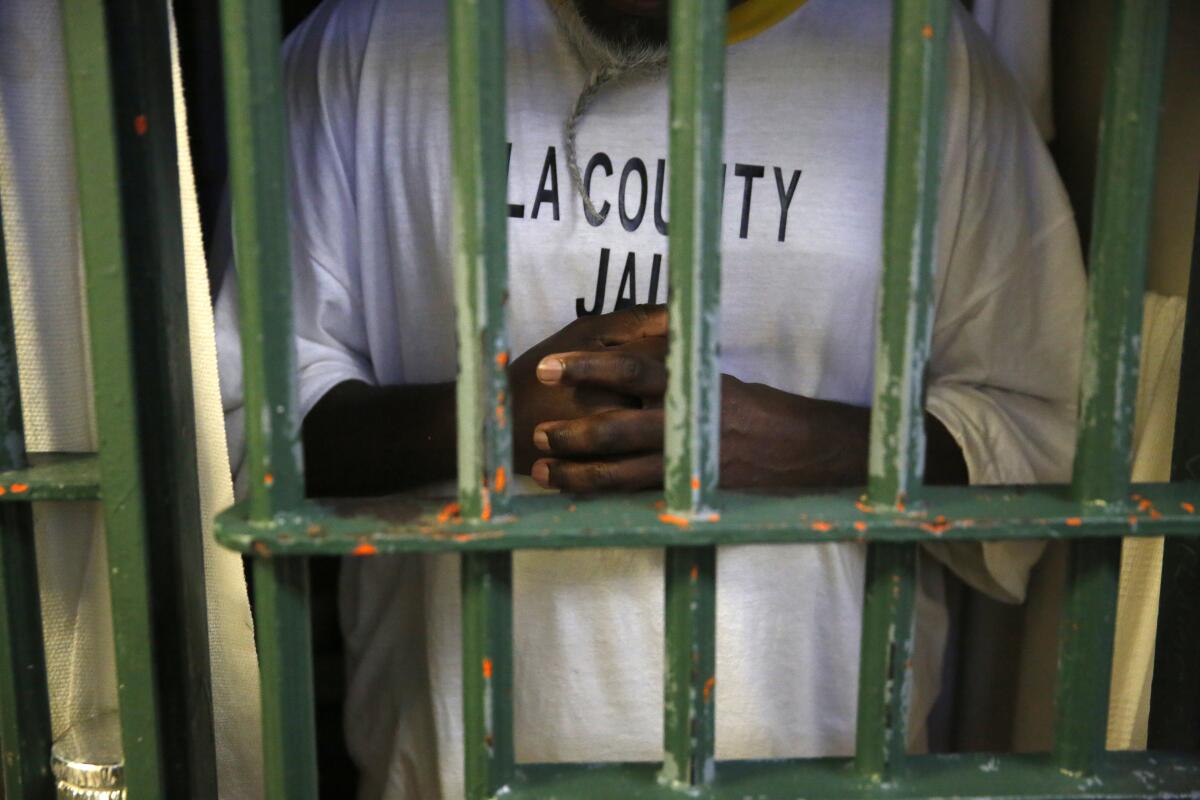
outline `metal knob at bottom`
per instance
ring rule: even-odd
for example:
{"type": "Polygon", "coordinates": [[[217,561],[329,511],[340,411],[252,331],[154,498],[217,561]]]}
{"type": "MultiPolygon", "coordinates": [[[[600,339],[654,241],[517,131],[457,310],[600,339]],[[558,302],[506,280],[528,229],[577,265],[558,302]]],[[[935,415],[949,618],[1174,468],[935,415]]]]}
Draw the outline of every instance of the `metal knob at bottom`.
{"type": "Polygon", "coordinates": [[[52,771],[56,779],[58,800],[125,800],[124,765],[118,713],[108,712],[76,723],[53,744],[51,758],[52,771]]]}

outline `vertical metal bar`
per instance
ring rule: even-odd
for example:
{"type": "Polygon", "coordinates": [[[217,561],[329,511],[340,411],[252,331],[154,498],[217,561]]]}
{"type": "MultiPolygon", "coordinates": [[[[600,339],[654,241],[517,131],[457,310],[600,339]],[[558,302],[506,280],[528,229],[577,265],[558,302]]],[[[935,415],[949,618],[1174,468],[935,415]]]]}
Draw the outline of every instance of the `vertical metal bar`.
{"type": "MultiPolygon", "coordinates": [[[[459,502],[463,517],[485,521],[507,512],[512,445],[506,366],[508,362],[505,298],[507,287],[505,129],[505,12],[502,0],[451,0],[449,10],[451,121],[453,154],[453,259],[459,355],[457,401],[459,502]]],[[[509,781],[513,766],[511,553],[467,554],[462,557],[464,707],[466,795],[473,800],[493,796],[509,781]]]]}
{"type": "MultiPolygon", "coordinates": [[[[1165,538],[1148,738],[1151,749],[1176,750],[1200,750],[1200,683],[1194,677],[1200,673],[1200,639],[1194,635],[1194,621],[1200,617],[1200,542],[1184,535],[1165,538]]],[[[1176,414],[1172,475],[1174,481],[1200,481],[1200,416],[1194,400],[1200,396],[1200,202],[1198,198],[1176,414]]]]}
{"type": "Polygon", "coordinates": [[[666,582],[666,664],[664,718],[665,748],[663,779],[674,785],[695,786],[711,782],[715,773],[714,751],[715,735],[715,549],[711,547],[672,548],[667,551],[666,582]]]}
{"type": "MultiPolygon", "coordinates": [[[[880,300],[869,472],[869,498],[877,506],[902,510],[920,488],[924,465],[923,378],[932,330],[932,293],[947,55],[951,9],[948,0],[897,0],[894,4],[883,251],[884,265],[880,300]]],[[[914,545],[878,544],[869,546],[864,607],[858,708],[856,764],[861,774],[882,781],[901,769],[906,753],[910,686],[916,553],[914,545]]]]}
{"type": "MultiPolygon", "coordinates": [[[[51,728],[33,523],[30,504],[20,503],[0,508],[0,744],[3,760],[3,796],[13,798],[52,798],[56,790],[49,768],[51,728]]],[[[0,442],[0,471],[27,467],[17,356],[2,215],[0,211],[0,442]]]]}
{"type": "MultiPolygon", "coordinates": [[[[268,0],[222,0],[221,6],[231,190],[245,388],[247,462],[250,473],[250,514],[261,520],[295,505],[304,495],[296,403],[286,180],[286,151],[284,101],[281,72],[279,3],[268,0]]],[[[307,559],[283,556],[255,562],[255,590],[262,693],[265,790],[269,799],[296,800],[316,797],[317,782],[307,559]]]]}
{"type": "Polygon", "coordinates": [[[270,800],[316,800],[318,787],[315,743],[315,714],[312,693],[313,684],[308,565],[307,559],[294,557],[260,558],[254,560],[254,586],[257,642],[262,689],[265,795],[270,800]]]}
{"type": "Polygon", "coordinates": [[[1089,262],[1090,281],[1081,386],[1080,428],[1074,474],[1075,492],[1082,500],[1103,503],[1126,502],[1132,459],[1132,434],[1139,362],[1139,348],[1153,193],[1164,60],[1168,2],[1164,0],[1119,0],[1106,80],[1104,108],[1100,125],[1099,149],[1089,262]]]}
{"type": "Polygon", "coordinates": [[[279,510],[293,507],[303,494],[299,423],[296,413],[295,355],[292,331],[291,268],[289,252],[284,101],[281,73],[279,3],[268,0],[221,0],[231,195],[244,373],[245,431],[250,491],[250,514],[257,519],[266,519],[279,510]]]}
{"type": "MultiPolygon", "coordinates": [[[[673,213],[669,237],[669,385],[666,402],[664,487],[668,512],[690,522],[713,517],[712,501],[719,481],[720,412],[720,372],[718,360],[725,27],[727,3],[717,0],[688,0],[670,4],[670,202],[673,213]]],[[[715,682],[715,548],[670,548],[666,555],[666,653],[663,779],[675,785],[698,786],[714,778],[715,682]]]]}
{"type": "MultiPolygon", "coordinates": [[[[1168,0],[1119,0],[1101,124],[1091,247],[1088,312],[1081,386],[1081,417],[1073,487],[1079,499],[1119,510],[1128,503],[1134,405],[1136,394],[1142,310],[1165,48],[1168,0]]],[[[1080,541],[1073,545],[1060,640],[1054,757],[1062,770],[1085,774],[1104,753],[1120,548],[1116,542],[1080,541]]]]}
{"type": "Polygon", "coordinates": [[[466,798],[474,800],[494,797],[511,779],[514,759],[512,693],[513,674],[512,637],[511,553],[469,554],[462,559],[463,662],[466,798]]]}
{"type": "Polygon", "coordinates": [[[458,471],[460,507],[464,518],[486,520],[507,511],[512,444],[507,379],[506,293],[507,289],[505,115],[505,45],[504,4],[499,0],[452,0],[450,7],[450,78],[453,161],[453,261],[459,356],[457,391],[458,471]]]}

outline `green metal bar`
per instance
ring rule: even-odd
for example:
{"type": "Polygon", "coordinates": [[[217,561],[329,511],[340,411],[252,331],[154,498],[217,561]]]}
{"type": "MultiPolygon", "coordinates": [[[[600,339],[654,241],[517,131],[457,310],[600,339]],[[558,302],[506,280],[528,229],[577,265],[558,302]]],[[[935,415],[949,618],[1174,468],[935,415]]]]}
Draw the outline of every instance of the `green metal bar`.
{"type": "MultiPolygon", "coordinates": [[[[895,0],[893,17],[887,167],[884,203],[884,268],[880,298],[869,465],[869,498],[876,508],[902,509],[920,489],[924,467],[924,375],[932,329],[932,290],[948,40],[951,11],[949,0],[895,0]]],[[[861,774],[877,781],[892,781],[903,769],[906,760],[917,549],[911,544],[873,544],[868,547],[857,718],[856,768],[861,774]]]]}
{"type": "Polygon", "coordinates": [[[512,434],[507,421],[511,418],[507,386],[508,347],[505,319],[507,286],[505,116],[505,71],[504,4],[499,0],[452,0],[449,7],[451,128],[453,152],[453,259],[458,345],[457,419],[459,501],[463,517],[484,520],[506,513],[512,469],[512,434]]]}
{"type": "MultiPolygon", "coordinates": [[[[222,0],[221,11],[236,265],[238,270],[245,393],[247,462],[250,473],[250,510],[259,522],[298,505],[304,495],[295,394],[295,357],[292,332],[291,276],[288,233],[284,99],[281,73],[279,4],[268,0],[222,0]]],[[[255,562],[255,591],[263,709],[265,788],[268,799],[291,800],[316,797],[316,755],[307,564],[303,559],[279,558],[255,562]]]]}
{"type": "Polygon", "coordinates": [[[662,778],[670,785],[692,787],[703,785],[713,778],[715,731],[715,628],[716,550],[711,547],[678,547],[667,550],[666,613],[666,660],[664,717],[665,751],[662,778]]]}
{"type": "Polygon", "coordinates": [[[1081,499],[1126,505],[1132,458],[1133,416],[1137,390],[1141,325],[1152,206],[1168,10],[1168,0],[1119,0],[1106,80],[1104,107],[1100,126],[1099,149],[1089,261],[1090,280],[1081,387],[1081,413],[1074,482],[1081,499]]]}
{"type": "MultiPolygon", "coordinates": [[[[693,0],[670,4],[670,201],[673,215],[669,236],[669,384],[666,401],[664,486],[669,519],[685,525],[717,520],[711,501],[719,481],[720,433],[720,369],[718,364],[723,115],[724,111],[724,64],[726,3],[721,0],[693,0]]],[[[711,780],[715,732],[715,549],[688,547],[667,550],[665,581],[666,612],[665,627],[666,652],[663,780],[672,785],[695,788],[711,780]]]]}
{"type": "MultiPolygon", "coordinates": [[[[1181,537],[1169,537],[1164,541],[1163,562],[1148,736],[1149,744],[1154,749],[1200,750],[1200,682],[1194,678],[1200,673],[1200,638],[1195,636],[1194,621],[1200,617],[1200,543],[1181,537]]],[[[1194,399],[1200,396],[1200,202],[1198,198],[1176,415],[1172,475],[1176,481],[1200,481],[1200,417],[1194,399]]]]}
{"type": "MultiPolygon", "coordinates": [[[[1073,487],[1079,500],[1119,514],[1130,506],[1129,487],[1141,324],[1164,61],[1168,0],[1119,0],[1101,123],[1091,251],[1088,314],[1081,384],[1081,418],[1073,487]]],[[[1117,542],[1078,542],[1072,546],[1070,574],[1061,624],[1054,755],[1062,770],[1078,774],[1093,772],[1105,755],[1106,726],[1120,554],[1117,542]]]]}
{"type": "Polygon", "coordinates": [[[503,797],[518,800],[569,798],[573,800],[679,800],[686,797],[702,800],[794,800],[800,796],[809,800],[927,800],[931,798],[959,798],[963,800],[1048,800],[1060,798],[1105,799],[1195,798],[1200,779],[1200,755],[1113,751],[1092,780],[1060,773],[1049,754],[980,753],[912,756],[906,775],[884,784],[859,775],[852,759],[836,758],[793,760],[717,762],[714,783],[684,792],[657,780],[657,765],[647,763],[533,764],[521,766],[503,797]]]}
{"type": "Polygon", "coordinates": [[[916,546],[909,544],[875,544],[868,549],[867,580],[864,608],[857,722],[856,759],[859,772],[879,780],[893,780],[904,765],[907,754],[907,725],[911,695],[911,659],[913,647],[916,546]]]}
{"type": "Polygon", "coordinates": [[[670,168],[669,295],[669,384],[666,398],[665,459],[664,487],[668,512],[688,518],[705,518],[711,514],[710,496],[718,485],[720,430],[720,370],[717,356],[719,303],[725,19],[728,4],[720,0],[691,0],[671,4],[670,168]]]}
{"type": "Polygon", "coordinates": [[[481,800],[495,796],[511,779],[514,757],[512,690],[513,680],[512,633],[512,562],[510,553],[467,554],[462,558],[463,656],[465,775],[466,797],[470,800],[481,800]]]}
{"type": "Polygon", "coordinates": [[[932,327],[932,284],[946,76],[946,55],[951,13],[949,0],[894,0],[886,185],[884,201],[883,273],[879,305],[869,468],[869,498],[876,507],[905,507],[911,493],[920,487],[924,466],[924,429],[923,374],[929,353],[932,327]]]}
{"type": "Polygon", "coordinates": [[[315,742],[315,714],[312,696],[313,674],[307,559],[294,557],[259,557],[254,560],[254,582],[256,633],[262,690],[265,795],[268,800],[316,800],[318,787],[315,742]]]}
{"type": "Polygon", "coordinates": [[[19,503],[35,501],[92,501],[100,499],[100,468],[98,455],[93,453],[29,453],[23,467],[0,470],[0,503],[19,503]]]}
{"type": "MultiPolygon", "coordinates": [[[[56,788],[49,769],[51,726],[33,522],[29,503],[0,508],[0,752],[3,758],[3,797],[53,799],[56,788]]],[[[20,469],[26,465],[25,442],[17,355],[2,214],[0,214],[0,442],[0,469],[20,469]]]]}
{"type": "Polygon", "coordinates": [[[244,374],[245,432],[251,503],[256,517],[262,519],[294,506],[303,496],[300,426],[296,411],[294,345],[292,335],[291,271],[289,254],[284,103],[281,73],[279,3],[268,0],[222,0],[221,7],[231,196],[244,374]]]}
{"type": "Polygon", "coordinates": [[[226,546],[249,553],[264,545],[276,553],[312,555],[350,554],[366,543],[377,553],[470,551],[584,547],[657,547],[763,543],[978,541],[1200,535],[1196,514],[1200,506],[1200,484],[1136,484],[1133,488],[1143,506],[1121,517],[1080,502],[1067,485],[927,487],[922,490],[923,508],[903,512],[876,512],[860,500],[859,489],[792,497],[771,497],[719,492],[720,520],[688,526],[664,522],[655,494],[583,498],[554,495],[514,497],[512,517],[483,525],[441,514],[448,500],[416,494],[349,500],[326,506],[311,504],[294,514],[267,522],[251,521],[244,503],[218,517],[217,536],[226,546]]]}

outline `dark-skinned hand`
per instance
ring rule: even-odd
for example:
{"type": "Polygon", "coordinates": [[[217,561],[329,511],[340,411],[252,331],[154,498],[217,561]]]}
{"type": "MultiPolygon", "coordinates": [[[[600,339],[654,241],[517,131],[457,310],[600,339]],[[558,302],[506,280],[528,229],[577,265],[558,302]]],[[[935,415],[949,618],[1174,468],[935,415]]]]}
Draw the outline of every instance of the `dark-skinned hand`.
{"type": "MultiPolygon", "coordinates": [[[[616,396],[640,397],[639,408],[617,403],[587,415],[542,422],[533,429],[533,445],[544,456],[533,465],[532,475],[541,486],[573,492],[630,491],[661,486],[663,469],[664,395],[667,383],[665,336],[648,336],[605,347],[545,353],[538,364],[537,379],[546,386],[586,388],[616,396]]],[[[750,384],[723,374],[721,422],[721,485],[728,488],[781,487],[864,483],[866,476],[869,409],[795,395],[761,384],[750,384]]],[[[642,330],[666,330],[666,308],[644,308],[649,323],[642,330]]]]}
{"type": "Polygon", "coordinates": [[[666,323],[665,309],[639,306],[603,315],[579,318],[533,347],[511,363],[508,376],[512,400],[514,432],[514,469],[528,475],[532,464],[539,454],[533,443],[534,427],[548,420],[570,420],[640,406],[640,394],[627,388],[614,388],[619,384],[588,381],[561,382],[540,380],[535,371],[548,355],[566,352],[578,353],[599,352],[616,347],[633,347],[645,339],[662,340],[665,349],[666,323]]]}

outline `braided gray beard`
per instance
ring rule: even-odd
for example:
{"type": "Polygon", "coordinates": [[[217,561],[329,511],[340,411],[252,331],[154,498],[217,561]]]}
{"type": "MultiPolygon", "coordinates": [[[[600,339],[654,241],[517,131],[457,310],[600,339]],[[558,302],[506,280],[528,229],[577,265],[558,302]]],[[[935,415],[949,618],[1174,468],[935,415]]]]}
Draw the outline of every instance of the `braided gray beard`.
{"type": "Polygon", "coordinates": [[[667,62],[668,45],[613,42],[593,31],[580,14],[573,0],[549,0],[561,29],[581,64],[588,72],[588,76],[564,124],[567,166],[572,185],[580,197],[590,220],[598,219],[599,215],[590,198],[585,191],[578,161],[576,140],[579,126],[585,113],[601,89],[616,80],[636,74],[649,72],[662,67],[667,62]]]}

